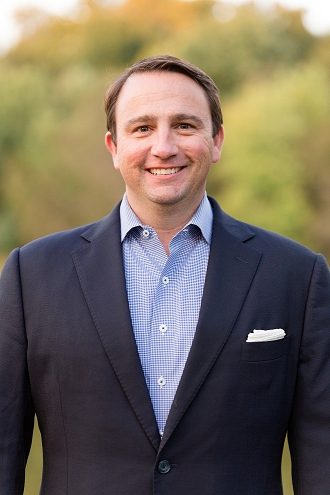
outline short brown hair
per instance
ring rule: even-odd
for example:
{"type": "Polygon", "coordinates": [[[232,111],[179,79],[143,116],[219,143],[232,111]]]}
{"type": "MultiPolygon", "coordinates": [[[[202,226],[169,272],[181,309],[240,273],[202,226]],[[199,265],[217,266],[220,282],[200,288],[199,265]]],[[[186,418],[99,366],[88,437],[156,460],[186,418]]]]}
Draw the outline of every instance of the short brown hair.
{"type": "Polygon", "coordinates": [[[193,80],[202,87],[205,92],[208,99],[212,120],[212,124],[213,138],[218,133],[223,121],[218,89],[213,81],[207,74],[197,67],[190,63],[181,59],[167,55],[160,55],[140,60],[118,76],[108,89],[105,96],[105,110],[107,118],[107,129],[111,134],[113,142],[116,144],[116,104],[121,90],[127,80],[132,74],[144,72],[159,72],[164,71],[184,74],[193,80]]]}

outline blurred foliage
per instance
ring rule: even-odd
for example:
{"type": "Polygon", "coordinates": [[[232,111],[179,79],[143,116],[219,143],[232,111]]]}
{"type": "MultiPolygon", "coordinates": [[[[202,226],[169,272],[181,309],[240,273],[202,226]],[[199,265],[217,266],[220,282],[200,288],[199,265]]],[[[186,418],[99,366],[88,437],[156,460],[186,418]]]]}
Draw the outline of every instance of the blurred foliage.
{"type": "MultiPolygon", "coordinates": [[[[104,125],[101,94],[104,88],[93,70],[75,66],[65,70],[53,78],[44,77],[44,73],[38,71],[26,73],[26,68],[20,69],[15,68],[8,78],[14,81],[23,81],[29,96],[29,101],[25,101],[26,94],[18,86],[13,103],[17,111],[22,111],[23,118],[22,129],[18,127],[12,137],[7,139],[8,158],[2,166],[2,202],[11,215],[16,226],[15,232],[23,242],[42,235],[92,221],[106,213],[121,196],[123,189],[120,176],[114,173],[111,181],[110,156],[103,145],[104,125]],[[35,101],[29,93],[36,95],[35,101]]],[[[17,127],[20,119],[16,118],[12,125],[17,127]]]]}
{"type": "MultiPolygon", "coordinates": [[[[226,104],[226,130],[227,136],[223,154],[223,160],[212,171],[211,181],[215,176],[223,183],[219,198],[225,210],[230,210],[232,214],[248,222],[253,218],[253,222],[259,225],[297,239],[317,249],[319,240],[314,229],[315,217],[324,206],[319,195],[322,186],[321,171],[317,171],[313,160],[317,157],[315,148],[319,149],[317,162],[325,175],[329,174],[328,162],[330,147],[323,132],[323,148],[317,148],[320,143],[320,129],[329,130],[330,97],[328,76],[323,67],[303,64],[292,69],[280,70],[270,79],[247,84],[239,95],[226,104]],[[316,134],[312,145],[310,137],[312,128],[316,134]],[[315,199],[313,204],[311,194],[312,190],[315,199]]],[[[324,199],[329,207],[329,190],[324,199]]]]}
{"type": "Polygon", "coordinates": [[[121,197],[124,187],[121,177],[111,166],[111,158],[102,143],[105,127],[102,107],[103,93],[115,75],[137,59],[160,53],[169,53],[190,60],[211,75],[220,89],[225,119],[226,140],[220,165],[214,166],[208,182],[208,191],[217,198],[228,212],[242,219],[290,236],[330,257],[330,229],[328,218],[330,211],[329,120],[330,36],[316,37],[306,31],[301,20],[301,12],[278,7],[260,10],[252,2],[238,7],[213,0],[182,1],[178,0],[132,0],[120,1],[82,0],[69,17],[59,18],[35,9],[27,9],[16,13],[21,26],[21,41],[0,59],[0,253],[45,234],[90,222],[106,214],[121,197]]]}
{"type": "Polygon", "coordinates": [[[226,138],[221,162],[213,167],[208,183],[208,192],[217,198],[227,212],[241,219],[289,236],[330,257],[330,36],[316,37],[307,32],[301,21],[301,12],[278,7],[260,10],[252,2],[239,7],[213,0],[121,0],[81,0],[70,16],[61,19],[36,9],[27,9],[16,13],[21,26],[21,41],[0,59],[0,259],[14,247],[46,234],[93,221],[105,215],[123,195],[124,187],[120,174],[113,169],[110,156],[103,144],[105,121],[102,108],[105,89],[116,74],[140,58],[163,53],[170,53],[195,63],[211,75],[219,87],[224,111],[226,138]]]}

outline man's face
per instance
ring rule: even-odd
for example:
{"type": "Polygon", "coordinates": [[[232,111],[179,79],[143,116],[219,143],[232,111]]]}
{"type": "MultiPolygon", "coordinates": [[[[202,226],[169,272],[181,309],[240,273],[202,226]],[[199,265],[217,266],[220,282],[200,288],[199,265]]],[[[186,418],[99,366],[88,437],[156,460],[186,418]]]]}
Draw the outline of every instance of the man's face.
{"type": "Polygon", "coordinates": [[[126,184],[127,198],[132,208],[147,208],[153,205],[177,205],[183,208],[198,206],[204,193],[206,180],[211,164],[219,160],[223,138],[222,128],[216,137],[212,138],[212,123],[210,109],[205,92],[196,82],[183,74],[163,72],[151,72],[142,74],[134,74],[128,78],[119,95],[116,108],[116,122],[117,144],[113,143],[109,132],[106,136],[106,145],[112,154],[115,168],[120,170],[126,184]]]}

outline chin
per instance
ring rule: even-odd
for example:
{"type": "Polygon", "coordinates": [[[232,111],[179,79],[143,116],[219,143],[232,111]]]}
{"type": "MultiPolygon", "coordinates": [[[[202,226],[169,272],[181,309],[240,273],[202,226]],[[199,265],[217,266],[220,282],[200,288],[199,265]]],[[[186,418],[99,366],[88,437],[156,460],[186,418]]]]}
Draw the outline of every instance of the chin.
{"type": "Polygon", "coordinates": [[[167,206],[178,204],[182,202],[185,198],[185,196],[181,195],[175,195],[177,196],[163,194],[165,195],[154,196],[150,197],[151,201],[157,204],[162,205],[169,205],[167,206]]]}

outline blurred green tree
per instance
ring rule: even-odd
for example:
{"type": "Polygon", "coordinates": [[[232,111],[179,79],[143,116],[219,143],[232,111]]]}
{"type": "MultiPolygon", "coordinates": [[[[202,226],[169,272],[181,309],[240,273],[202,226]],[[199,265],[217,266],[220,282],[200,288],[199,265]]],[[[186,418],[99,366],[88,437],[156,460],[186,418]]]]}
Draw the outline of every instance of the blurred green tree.
{"type": "MultiPolygon", "coordinates": [[[[222,160],[213,169],[210,178],[210,189],[228,212],[241,219],[278,232],[291,237],[318,250],[320,246],[319,238],[310,229],[319,213],[305,190],[318,189],[321,184],[314,179],[311,183],[311,178],[315,173],[314,161],[306,157],[315,157],[312,150],[318,147],[320,140],[319,128],[327,129],[329,124],[330,99],[329,79],[324,69],[311,63],[307,63],[290,70],[281,70],[271,79],[246,84],[239,96],[227,103],[225,108],[226,124],[226,137],[222,160]],[[305,156],[302,150],[310,146],[310,154],[305,156]],[[311,129],[316,129],[312,142],[311,129]]],[[[323,145],[322,151],[325,155],[318,162],[318,170],[328,170],[329,148],[323,145]]],[[[318,192],[313,194],[318,197],[318,192]]]]}
{"type": "MultiPolygon", "coordinates": [[[[13,246],[16,241],[20,244],[49,233],[89,222],[105,215],[121,197],[124,189],[120,175],[112,168],[110,156],[103,144],[103,138],[105,127],[102,106],[102,95],[106,85],[91,68],[75,66],[52,78],[40,71],[13,70],[6,93],[11,95],[11,103],[2,119],[4,132],[0,134],[0,142],[7,152],[2,154],[1,165],[2,175],[1,188],[2,208],[0,212],[0,228],[8,230],[1,240],[3,250],[13,246]],[[14,81],[20,81],[15,86],[14,81]]],[[[0,86],[3,81],[0,76],[0,86]]]]}
{"type": "Polygon", "coordinates": [[[328,177],[329,149],[327,144],[328,122],[324,114],[328,104],[329,83],[325,74],[330,68],[328,49],[330,37],[317,38],[308,33],[301,23],[301,11],[290,11],[279,7],[261,11],[252,3],[237,7],[211,0],[188,2],[177,0],[129,0],[107,4],[99,0],[81,0],[71,18],[58,18],[32,9],[18,13],[22,26],[22,40],[1,60],[0,89],[0,175],[0,251],[6,251],[35,237],[90,221],[105,214],[121,196],[124,187],[119,175],[112,170],[109,156],[102,144],[105,127],[101,106],[106,83],[124,67],[139,58],[159,53],[170,53],[191,60],[211,75],[219,86],[225,111],[226,138],[221,166],[211,174],[208,187],[229,212],[242,218],[288,235],[330,254],[330,235],[326,220],[329,194],[328,177]]]}

